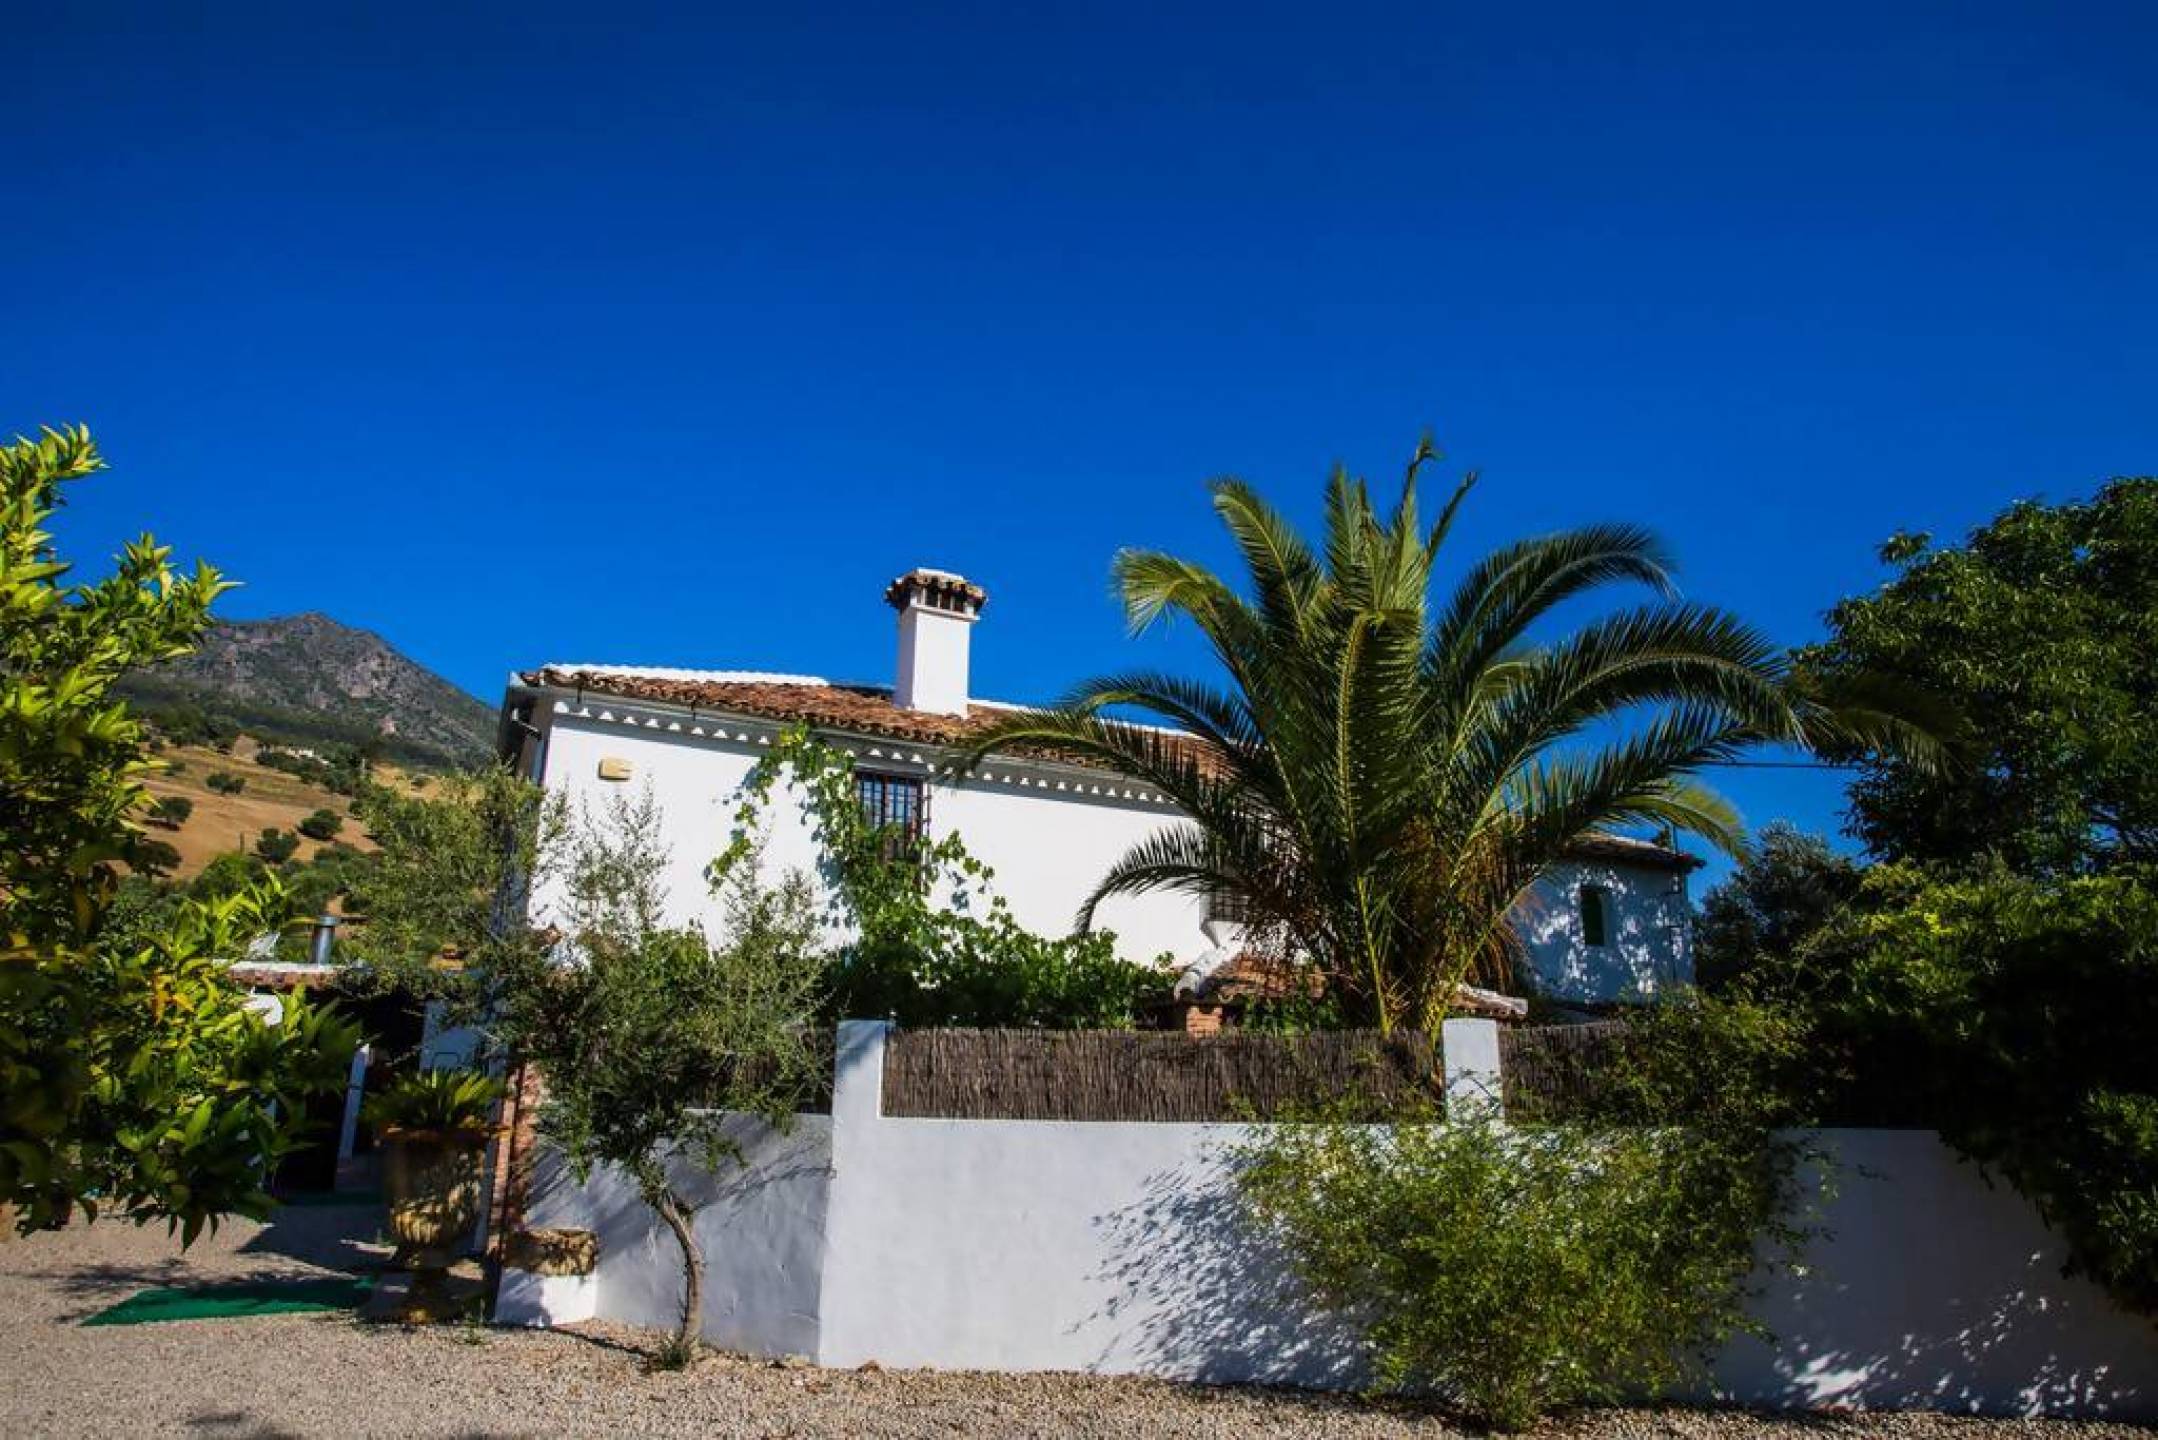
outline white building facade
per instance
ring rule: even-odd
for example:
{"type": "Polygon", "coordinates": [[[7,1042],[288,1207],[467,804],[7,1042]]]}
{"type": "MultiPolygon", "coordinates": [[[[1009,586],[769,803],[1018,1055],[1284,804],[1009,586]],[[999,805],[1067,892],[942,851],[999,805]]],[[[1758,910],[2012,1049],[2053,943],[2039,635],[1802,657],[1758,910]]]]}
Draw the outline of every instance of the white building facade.
{"type": "MultiPolygon", "coordinates": [[[[1109,772],[1039,757],[996,755],[963,778],[952,773],[954,754],[987,719],[1011,706],[968,696],[971,640],[986,599],[979,588],[948,572],[917,570],[892,582],[885,599],[898,613],[897,673],[890,687],[840,684],[809,676],[598,665],[550,665],[512,677],[503,708],[503,749],[546,789],[589,811],[648,789],[659,806],[673,918],[719,928],[722,907],[706,880],[706,867],[731,842],[751,772],[785,728],[800,723],[852,756],[863,802],[935,839],[954,833],[994,872],[993,884],[1021,925],[1048,936],[1069,932],[1084,896],[1128,849],[1181,817],[1162,797],[1109,772]]],[[[1537,886],[1518,917],[1533,986],[1552,999],[1590,1005],[1637,1000],[1690,981],[1687,876],[1697,862],[1663,845],[1599,836],[1537,886]]],[[[1202,970],[1235,953],[1235,928],[1210,917],[1204,898],[1155,893],[1111,898],[1095,916],[1126,958],[1202,970]]],[[[815,878],[821,862],[799,796],[781,792],[765,810],[760,864],[771,879],[795,869],[815,878]]]]}

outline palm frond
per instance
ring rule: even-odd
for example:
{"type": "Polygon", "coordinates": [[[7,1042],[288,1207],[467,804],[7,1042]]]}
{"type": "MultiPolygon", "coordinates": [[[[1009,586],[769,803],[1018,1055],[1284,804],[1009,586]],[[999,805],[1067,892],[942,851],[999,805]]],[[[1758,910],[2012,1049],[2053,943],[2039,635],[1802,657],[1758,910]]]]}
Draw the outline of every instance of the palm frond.
{"type": "Polygon", "coordinates": [[[1428,652],[1434,678],[1453,691],[1497,655],[1518,645],[1529,628],[1555,607],[1600,586],[1629,582],[1645,585],[1667,599],[1675,596],[1674,563],[1654,534],[1636,526],[1606,524],[1537,537],[1505,546],[1478,563],[1460,582],[1432,634],[1428,652]]]}
{"type": "Polygon", "coordinates": [[[1225,863],[1225,850],[1220,840],[1189,824],[1162,828],[1134,845],[1110,867],[1083,900],[1075,920],[1076,931],[1092,930],[1101,903],[1115,897],[1164,892],[1203,897],[1224,891],[1241,892],[1246,884],[1232,863],[1225,863]]]}
{"type": "Polygon", "coordinates": [[[1247,483],[1229,476],[1212,483],[1214,507],[1244,558],[1257,609],[1270,628],[1302,633],[1309,618],[1309,611],[1323,578],[1317,559],[1292,526],[1247,483]]]}
{"type": "Polygon", "coordinates": [[[1796,719],[1794,739],[1813,752],[1839,758],[1883,757],[1898,760],[1920,773],[1936,774],[1959,765],[1970,740],[1968,719],[1924,687],[1887,674],[1873,673],[1828,676],[1806,668],[1791,674],[1786,688],[1796,719]]]}
{"type": "Polygon", "coordinates": [[[1382,514],[1365,483],[1337,467],[1326,484],[1323,535],[1312,545],[1245,482],[1214,481],[1212,501],[1243,562],[1240,585],[1164,553],[1132,549],[1116,557],[1116,580],[1135,629],[1174,616],[1191,620],[1210,644],[1224,677],[1219,687],[1140,670],[1077,686],[1052,709],[1000,716],[975,736],[965,763],[1014,747],[1118,772],[1177,806],[1186,819],[1131,848],[1088,895],[1082,923],[1111,895],[1229,891],[1254,902],[1335,984],[1354,1014],[1383,1028],[1442,1016],[1464,977],[1503,982],[1517,944],[1510,920],[1522,892],[1584,838],[1606,828],[1672,827],[1729,850],[1744,845],[1738,813],[1697,778],[1701,768],[1763,741],[1911,748],[1940,733],[1897,697],[1837,694],[1791,671],[1784,653],[1726,612],[1676,601],[1671,558],[1652,534],[1634,525],[1596,525],[1505,545],[1472,566],[1434,608],[1434,563],[1476,478],[1465,477],[1426,529],[1417,486],[1438,453],[1426,436],[1409,459],[1398,500],[1382,514]],[[1547,637],[1537,633],[1558,606],[1620,586],[1645,586],[1656,599],[1547,637]],[[1145,713],[1169,731],[1116,719],[1117,712],[1145,713]]]}
{"type": "Polygon", "coordinates": [[[1480,680],[1476,692],[1487,699],[1461,712],[1454,749],[1460,758],[1459,778],[1469,789],[1489,791],[1536,753],[1636,707],[1657,704],[1714,707],[1737,726],[1769,739],[1792,733],[1797,725],[1783,685],[1781,651],[1767,638],[1726,613],[1704,606],[1682,605],[1629,610],[1591,623],[1551,648],[1506,661],[1503,685],[1480,680]]]}

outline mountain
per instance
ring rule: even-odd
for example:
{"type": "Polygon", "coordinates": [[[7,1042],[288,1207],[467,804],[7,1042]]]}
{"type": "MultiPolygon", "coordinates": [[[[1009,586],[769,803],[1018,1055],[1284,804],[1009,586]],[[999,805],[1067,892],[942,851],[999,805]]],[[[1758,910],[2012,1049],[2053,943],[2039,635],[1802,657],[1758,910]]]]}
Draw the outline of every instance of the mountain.
{"type": "Polygon", "coordinates": [[[367,745],[386,758],[425,767],[471,764],[492,752],[495,710],[407,657],[373,633],[346,626],[323,614],[218,623],[197,652],[123,681],[120,690],[153,720],[196,721],[293,746],[367,745]]]}

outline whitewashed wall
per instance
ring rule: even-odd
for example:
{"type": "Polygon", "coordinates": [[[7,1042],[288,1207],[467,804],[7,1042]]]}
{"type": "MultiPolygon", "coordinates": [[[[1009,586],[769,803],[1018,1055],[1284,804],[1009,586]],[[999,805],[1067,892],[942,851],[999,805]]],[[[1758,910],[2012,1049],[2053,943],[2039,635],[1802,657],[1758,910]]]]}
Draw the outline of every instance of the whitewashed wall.
{"type": "Polygon", "coordinates": [[[1555,998],[1578,1001],[1605,1001],[1644,998],[1691,983],[1690,906],[1685,873],[1660,867],[1596,860],[1559,865],[1534,886],[1516,913],[1516,925],[1541,990],[1555,998]],[[1579,894],[1583,886],[1601,886],[1608,898],[1606,944],[1590,946],[1583,932],[1579,894]]]}
{"type": "Polygon", "coordinates": [[[1060,1369],[1339,1387],[1360,1383],[1360,1358],[1350,1335],[1314,1320],[1289,1289],[1281,1256],[1236,1225],[1224,1154],[1246,1126],[895,1119],[881,1116],[883,1027],[842,1028],[834,1107],[834,1185],[829,1211],[820,1364],[1015,1371],[1060,1369]]]}
{"type": "MultiPolygon", "coordinates": [[[[827,1116],[805,1115],[783,1136],[747,1116],[730,1119],[730,1130],[744,1148],[744,1163],[708,1173],[681,1161],[669,1173],[699,1210],[694,1226],[708,1263],[702,1312],[706,1340],[724,1348],[769,1356],[817,1354],[827,1198],[831,1175],[831,1126],[827,1116]]],[[[555,1153],[541,1152],[526,1221],[530,1226],[589,1228],[598,1234],[600,1315],[651,1328],[672,1329],[680,1318],[684,1277],[678,1243],[622,1172],[606,1169],[579,1187],[555,1153]]]]}
{"type": "MultiPolygon", "coordinates": [[[[1101,781],[1051,769],[997,767],[991,775],[1022,774],[1029,784],[983,779],[930,786],[928,821],[932,836],[960,833],[972,854],[994,868],[996,888],[1021,924],[1041,935],[1068,934],[1085,895],[1126,848],[1177,820],[1166,807],[1097,795],[1101,781]]],[[[744,784],[774,727],[734,728],[736,738],[712,739],[621,720],[645,712],[622,706],[596,709],[592,717],[552,715],[542,779],[547,788],[595,809],[649,786],[661,806],[669,866],[664,878],[676,919],[717,925],[722,910],[706,884],[704,869],[730,840],[744,784]],[[632,773],[626,782],[599,779],[601,759],[627,760],[632,773]]],[[[1102,907],[1096,924],[1115,933],[1120,954],[1143,962],[1167,953],[1183,964],[1209,949],[1203,904],[1181,896],[1119,898],[1102,907]]],[[[815,876],[821,859],[798,791],[775,795],[763,841],[762,872],[771,879],[794,869],[815,876]]],[[[897,745],[857,755],[859,768],[918,776],[926,773],[921,752],[897,745]]],[[[534,897],[542,915],[553,896],[534,897]]]]}
{"type": "MultiPolygon", "coordinates": [[[[808,1121],[786,1150],[758,1150],[756,1166],[699,1221],[716,1261],[706,1319],[721,1342],[758,1354],[807,1353],[826,1365],[1139,1372],[1176,1377],[1354,1386],[1365,1374],[1353,1337],[1313,1317],[1284,1282],[1281,1257],[1239,1224],[1223,1151],[1243,1130],[1231,1125],[1049,1123],[884,1118],[881,1112],[883,1026],[843,1029],[837,1090],[829,1123],[808,1121]]],[[[1829,1131],[1822,1137],[1846,1162],[1804,1275],[1775,1278],[1758,1310],[1779,1337],[1773,1346],[1742,1339],[1717,1357],[1713,1398],[1769,1407],[1842,1406],[2158,1418],[2158,1328],[2114,1308],[2092,1284],[2060,1275],[2061,1247],[2012,1189],[1989,1186],[1927,1132],[1829,1131]]],[[[644,1324],[670,1324],[680,1281],[671,1244],[623,1186],[601,1182],[582,1192],[557,1180],[542,1207],[543,1223],[596,1225],[602,1232],[600,1313],[644,1324]]],[[[1449,1054],[1474,1053],[1449,1035],[1449,1054]]]]}
{"type": "MultiPolygon", "coordinates": [[[[717,924],[722,910],[706,884],[705,867],[729,842],[746,778],[776,727],[734,723],[725,738],[688,734],[678,716],[593,700],[584,714],[549,714],[543,779],[548,788],[595,809],[649,787],[663,809],[663,837],[670,861],[665,880],[676,920],[717,924]],[[597,772],[603,758],[629,762],[628,781],[602,781],[597,772]]],[[[1124,797],[1100,776],[1064,768],[992,763],[980,778],[929,787],[928,824],[931,835],[961,834],[971,852],[995,870],[995,887],[1021,925],[1041,935],[1068,934],[1084,896],[1129,848],[1180,819],[1167,807],[1124,797]]],[[[1516,916],[1538,984],[1556,998],[1593,1002],[1646,996],[1691,980],[1685,876],[1667,869],[1601,861],[1567,864],[1537,885],[1516,916]],[[1611,899],[1608,944],[1586,945],[1576,896],[1582,884],[1601,884],[1611,899]]],[[[1207,906],[1197,898],[1159,894],[1116,898],[1101,906],[1096,924],[1115,933],[1119,953],[1137,962],[1168,955],[1179,968],[1214,948],[1203,928],[1207,906]]],[[[769,808],[762,863],[767,879],[795,870],[815,876],[820,862],[799,792],[783,791],[769,808]]],[[[927,774],[922,751],[900,744],[863,747],[858,767],[916,776],[927,774]]],[[[551,897],[542,893],[535,908],[543,915],[551,897]]]]}
{"type": "Polygon", "coordinates": [[[1821,1215],[1830,1234],[1810,1248],[1805,1276],[1778,1278],[1755,1311],[1777,1336],[1774,1346],[1746,1338],[1727,1347],[1714,1369],[1721,1395],[1740,1403],[1776,1408],[1836,1406],[2101,1415],[2158,1420],[2158,1326],[2116,1308],[2095,1284],[2062,1276],[2063,1246],[2005,1179],[1991,1184],[1928,1131],[1834,1130],[1818,1133],[1840,1162],[1835,1193],[1821,1215]]]}

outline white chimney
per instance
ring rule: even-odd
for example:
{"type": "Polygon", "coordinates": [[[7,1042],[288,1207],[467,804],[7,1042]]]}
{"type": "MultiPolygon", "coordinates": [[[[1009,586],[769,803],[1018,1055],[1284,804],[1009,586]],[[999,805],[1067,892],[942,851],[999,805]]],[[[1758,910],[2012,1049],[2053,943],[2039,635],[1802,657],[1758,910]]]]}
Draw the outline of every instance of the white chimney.
{"type": "Polygon", "coordinates": [[[884,597],[899,613],[899,639],[895,700],[903,708],[962,717],[968,713],[970,631],[986,602],[986,592],[957,574],[919,567],[891,582],[884,597]]]}

